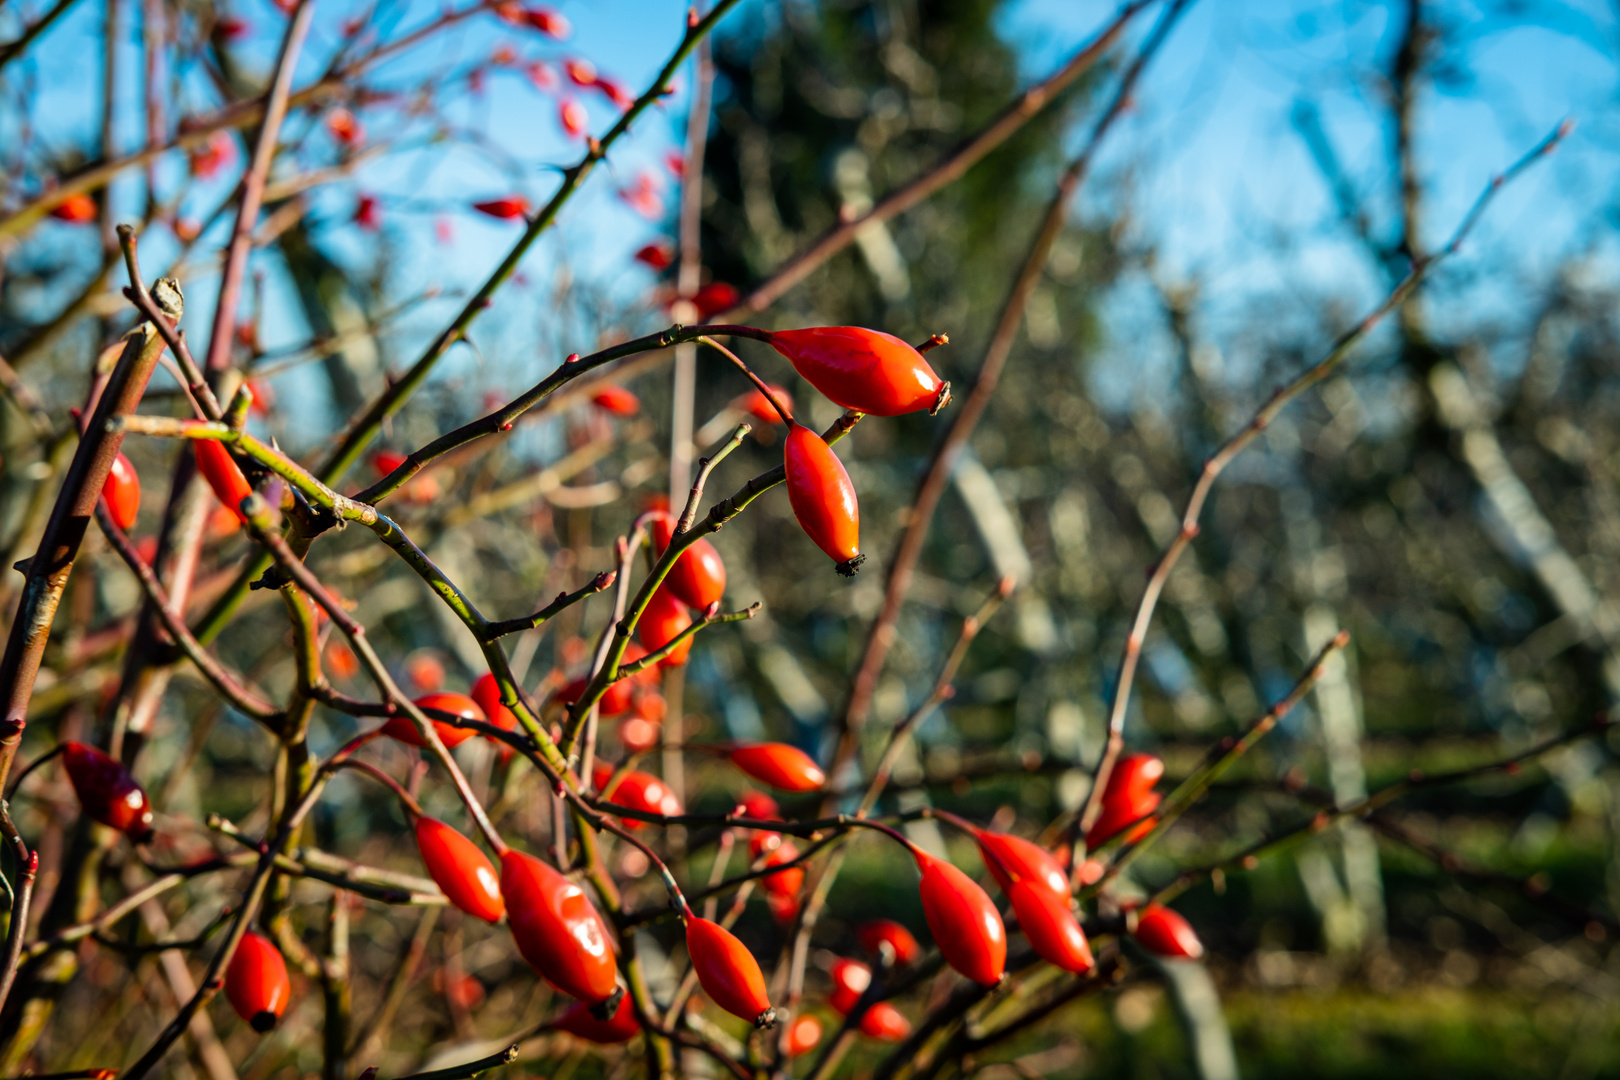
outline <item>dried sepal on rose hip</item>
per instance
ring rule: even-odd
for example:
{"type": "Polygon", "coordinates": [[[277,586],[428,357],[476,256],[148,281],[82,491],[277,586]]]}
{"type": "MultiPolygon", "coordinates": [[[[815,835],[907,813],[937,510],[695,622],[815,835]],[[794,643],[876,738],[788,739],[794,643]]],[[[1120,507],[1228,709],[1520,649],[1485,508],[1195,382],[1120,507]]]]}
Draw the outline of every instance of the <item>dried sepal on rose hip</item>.
{"type": "Polygon", "coordinates": [[[785,441],[784,458],[786,484],[792,509],[803,530],[821,550],[834,560],[841,575],[853,576],[865,558],[859,547],[859,505],[854,486],[840,459],[819,435],[797,423],[792,423],[785,441]]]}
{"type": "Polygon", "coordinates": [[[937,412],[949,399],[949,383],[941,380],[918,350],[893,335],[858,327],[817,327],[769,333],[768,342],[792,363],[802,377],[829,399],[845,408],[885,418],[926,409],[937,412]]]}

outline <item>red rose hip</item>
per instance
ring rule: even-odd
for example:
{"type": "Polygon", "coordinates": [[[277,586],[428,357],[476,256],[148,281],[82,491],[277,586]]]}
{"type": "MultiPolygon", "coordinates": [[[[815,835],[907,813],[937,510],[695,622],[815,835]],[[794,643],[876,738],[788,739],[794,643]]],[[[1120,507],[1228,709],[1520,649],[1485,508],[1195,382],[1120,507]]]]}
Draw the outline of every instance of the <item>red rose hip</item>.
{"type": "Polygon", "coordinates": [[[608,1000],[616,991],[615,961],[602,920],[580,887],[536,857],[510,849],[502,853],[500,888],[507,905],[509,924],[520,952],[536,971],[563,992],[591,1005],[608,1000]]]}
{"type": "Polygon", "coordinates": [[[239,521],[246,521],[239,508],[242,501],[253,492],[240,468],[221,442],[210,439],[193,440],[193,449],[199,470],[222,504],[235,514],[239,521]]]}
{"type": "Polygon", "coordinates": [[[627,1042],[640,1032],[640,1026],[628,995],[623,995],[613,1016],[605,1021],[595,1017],[592,1007],[582,1002],[573,1004],[554,1025],[557,1029],[594,1043],[609,1045],[627,1042]]]}
{"type": "Polygon", "coordinates": [[[732,763],[753,779],[780,789],[799,793],[819,790],[826,780],[825,772],[807,754],[793,746],[780,743],[762,743],[736,747],[728,754],[732,763]]]}
{"type": "Polygon", "coordinates": [[[1173,910],[1158,904],[1148,904],[1138,915],[1135,937],[1143,947],[1158,955],[1171,958],[1197,959],[1203,955],[1204,949],[1195,932],[1187,920],[1173,910]]]}
{"type": "MultiPolygon", "coordinates": [[[[672,641],[692,625],[692,620],[684,604],[673,595],[666,580],[653,594],[637,623],[637,635],[641,644],[649,653],[655,652],[672,641]]],[[[659,662],[661,666],[676,667],[686,664],[693,638],[688,637],[659,662]]]]}
{"type": "Polygon", "coordinates": [[[828,398],[843,407],[878,416],[894,416],[925,409],[938,410],[949,398],[949,384],[941,380],[918,350],[892,335],[858,327],[816,327],[771,333],[769,343],[792,363],[797,372],[828,398]]]}
{"type": "MultiPolygon", "coordinates": [[[[684,604],[701,611],[723,598],[726,581],[726,569],[719,553],[705,537],[691,543],[669,570],[661,587],[668,590],[684,604]]],[[[665,512],[653,515],[650,530],[655,552],[660,558],[671,544],[676,523],[674,518],[665,512]]]]}
{"type": "Polygon", "coordinates": [[[141,495],[140,479],[133,466],[123,454],[116,456],[101,493],[106,500],[113,520],[119,529],[127,532],[136,523],[141,495]]]}
{"type": "Polygon", "coordinates": [[[819,435],[796,423],[791,425],[785,442],[784,461],[788,493],[795,516],[806,533],[836,564],[840,574],[853,577],[864,557],[859,549],[859,507],[854,487],[840,459],[819,435]]]}
{"type": "Polygon", "coordinates": [[[718,924],[689,913],[686,922],[686,936],[689,955],[703,990],[721,1008],[763,1029],[775,1023],[775,1013],[768,999],[764,977],[756,960],[739,939],[718,924]]]}
{"type": "Polygon", "coordinates": [[[1006,933],[999,912],[986,893],[963,872],[950,863],[913,848],[913,854],[922,873],[919,889],[926,920],[937,945],[950,966],[966,977],[983,985],[995,985],[1003,976],[1006,952],[1006,933]]]}
{"type": "MultiPolygon", "coordinates": [[[[451,692],[440,692],[424,695],[413,702],[423,710],[436,710],[480,722],[486,722],[485,713],[473,699],[463,694],[451,692]]],[[[388,721],[382,729],[383,733],[404,743],[425,748],[427,744],[410,718],[406,716],[396,716],[388,721]]],[[[448,750],[473,737],[477,732],[430,717],[435,730],[448,750]]]]}
{"type": "Polygon", "coordinates": [[[453,905],[461,910],[492,924],[498,922],[505,910],[498,877],[490,861],[472,841],[442,822],[424,816],[417,819],[415,830],[419,850],[430,875],[453,905]]]}
{"type": "Polygon", "coordinates": [[[1021,929],[1037,954],[1061,969],[1078,974],[1096,965],[1087,940],[1067,901],[1055,898],[1042,884],[1030,879],[1019,879],[1005,889],[1021,929]]]}
{"type": "Polygon", "coordinates": [[[262,1034],[273,1029],[286,1009],[290,996],[290,985],[284,958],[267,937],[249,930],[241,940],[227,970],[225,984],[227,997],[235,1010],[256,1031],[262,1034]]]}
{"type": "Polygon", "coordinates": [[[63,761],[71,783],[86,815],[95,821],[124,833],[137,843],[149,841],[153,834],[153,814],[147,795],[123,764],[96,748],[71,740],[63,746],[63,761]]]}

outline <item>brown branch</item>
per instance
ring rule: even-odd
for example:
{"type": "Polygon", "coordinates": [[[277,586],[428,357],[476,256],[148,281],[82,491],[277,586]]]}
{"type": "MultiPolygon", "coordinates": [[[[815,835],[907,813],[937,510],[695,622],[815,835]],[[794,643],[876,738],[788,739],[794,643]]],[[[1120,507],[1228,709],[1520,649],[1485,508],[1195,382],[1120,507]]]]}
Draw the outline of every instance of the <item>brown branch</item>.
{"type": "Polygon", "coordinates": [[[1523,171],[1551,152],[1573,127],[1566,121],[1485,187],[1448,242],[1438,252],[1414,262],[1407,276],[1365,318],[1339,336],[1322,359],[1273,394],[1249,423],[1206,460],[1183,513],[1181,529],[1155,567],[1143,595],[1121,658],[1111,709],[1108,740],[1082,814],[1077,823],[1080,834],[1089,829],[1100,812],[1102,791],[1123,745],[1123,725],[1142,646],[1160,596],[1172,570],[1199,531],[1199,518],[1216,480],[1235,457],[1254,441],[1289,403],[1328,376],[1389,312],[1398,309],[1436,267],[1457,251],[1496,194],[1523,171]]]}
{"type": "Polygon", "coordinates": [[[1067,223],[1070,201],[1088,172],[1099,146],[1131,99],[1137,81],[1181,15],[1190,0],[1173,0],[1138,52],[1083,147],[1063,173],[1004,306],[974,382],[947,435],[936,450],[907,518],[907,527],[890,566],[883,605],[871,631],[841,722],[840,742],[830,772],[835,775],[853,759],[885,659],[894,640],[896,624],[935,511],[960,456],[993,395],[1022,324],[1027,303],[1047,265],[1051,248],[1067,223]]]}
{"type": "Polygon", "coordinates": [[[963,143],[934,166],[876,202],[869,211],[829,230],[802,252],[789,259],[772,276],[747,295],[730,314],[761,312],[853,241],[862,228],[894,218],[961,177],[972,166],[1022,128],[1107,53],[1134,17],[1148,4],[1143,0],[1133,0],[1058,70],[1019,95],[990,124],[963,143]]]}
{"type": "MultiPolygon", "coordinates": [[[[108,430],[109,421],[133,411],[144,392],[164,343],[153,329],[139,328],[126,335],[124,348],[75,451],[35,555],[28,561],[22,598],[14,618],[0,665],[0,765],[0,787],[4,782],[25,725],[28,706],[55,614],[104,484],[123,441],[122,433],[108,430]]],[[[163,298],[176,318],[180,313],[182,301],[177,286],[163,298]]]]}
{"type": "Polygon", "coordinates": [[[31,899],[39,867],[38,851],[30,851],[13,822],[6,801],[0,801],[0,835],[13,852],[20,880],[9,888],[12,894],[8,931],[3,965],[0,969],[0,1009],[3,1009],[16,975],[26,932],[31,899]]]}
{"type": "Polygon", "coordinates": [[[96,507],[96,520],[113,548],[134,574],[155,614],[172,637],[180,650],[227,701],[244,714],[262,722],[275,729],[285,713],[254,695],[197,641],[181,618],[171,608],[168,595],[151,567],[143,561],[128,537],[112,520],[104,500],[96,507]]]}

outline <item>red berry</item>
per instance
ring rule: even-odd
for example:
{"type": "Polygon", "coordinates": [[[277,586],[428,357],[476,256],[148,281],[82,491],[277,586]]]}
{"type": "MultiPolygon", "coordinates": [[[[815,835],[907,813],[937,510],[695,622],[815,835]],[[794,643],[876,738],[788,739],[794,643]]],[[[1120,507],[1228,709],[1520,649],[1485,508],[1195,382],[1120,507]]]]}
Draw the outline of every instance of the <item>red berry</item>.
{"type": "Polygon", "coordinates": [[[389,450],[382,450],[375,453],[371,460],[374,469],[380,477],[385,477],[406,463],[409,457],[405,454],[389,450]]]}
{"type": "Polygon", "coordinates": [[[787,489],[794,514],[807,535],[836,563],[841,574],[852,577],[864,557],[859,551],[859,507],[855,489],[841,461],[820,436],[801,425],[791,423],[786,440],[784,456],[787,489]]]}
{"type": "Polygon", "coordinates": [[[1066,893],[1062,901],[1055,897],[1043,884],[1032,879],[1019,879],[1003,890],[1009,898],[1020,927],[1036,953],[1059,968],[1074,973],[1081,973],[1096,965],[1085,935],[1070,908],[1066,893]]]}
{"type": "MultiPolygon", "coordinates": [[[[761,886],[767,894],[780,897],[797,897],[802,887],[805,877],[805,872],[802,866],[795,866],[769,874],[761,880],[761,886]]],[[[800,853],[796,846],[790,841],[783,841],[766,857],[765,867],[777,866],[791,862],[799,857],[800,853]]]]}
{"type": "Polygon", "coordinates": [[[916,939],[906,927],[892,920],[876,919],[864,923],[856,930],[856,939],[863,949],[878,956],[886,950],[893,954],[895,964],[910,964],[920,955],[921,949],[916,939]]]}
{"type": "MultiPolygon", "coordinates": [[[[673,595],[666,582],[655,591],[637,623],[637,635],[640,642],[649,652],[654,652],[670,642],[693,624],[686,607],[673,595]]],[[[687,661],[693,638],[689,636],[660,662],[661,666],[672,667],[684,665],[687,661]]]]}
{"type": "Polygon", "coordinates": [[[82,224],[94,221],[98,213],[98,208],[94,199],[88,193],[76,192],[69,195],[60,203],[50,210],[50,217],[73,224],[82,224]]]}
{"type": "Polygon", "coordinates": [[[626,111],[634,104],[635,98],[622,83],[612,77],[600,75],[596,77],[594,87],[608,98],[611,103],[621,111],[626,111]]]}
{"type": "Polygon", "coordinates": [[[913,848],[913,854],[922,873],[919,889],[926,920],[935,941],[950,966],[965,976],[984,985],[995,985],[1003,975],[1006,950],[1005,929],[998,911],[986,893],[963,872],[950,863],[913,848]]]}
{"type": "Polygon", "coordinates": [[[290,996],[290,985],[284,958],[267,937],[249,930],[244,935],[228,966],[225,982],[226,995],[235,1010],[256,1031],[262,1034],[273,1029],[286,1009],[290,996]]]}
{"type": "Polygon", "coordinates": [[[621,721],[618,728],[618,736],[621,744],[628,753],[642,753],[657,745],[659,729],[657,725],[639,716],[631,716],[621,721]]]}
{"type": "MultiPolygon", "coordinates": [[[[520,724],[515,714],[502,703],[499,686],[493,674],[486,672],[474,682],[470,696],[482,711],[490,724],[508,731],[520,732],[520,724]]],[[[516,751],[504,742],[497,741],[499,755],[504,762],[516,751]]]]}
{"type": "MultiPolygon", "coordinates": [[[[778,424],[782,422],[781,417],[764,393],[756,388],[741,396],[733,402],[733,407],[746,411],[756,419],[765,424],[778,424]]],[[[767,386],[774,398],[791,416],[794,410],[794,402],[791,394],[785,389],[777,385],[768,383],[767,386]]]]}
{"type": "Polygon", "coordinates": [[[382,227],[381,206],[376,196],[364,194],[358,198],[351,220],[361,228],[370,231],[374,231],[382,227]]]}
{"type": "Polygon", "coordinates": [[[588,123],[588,115],[585,108],[577,101],[568,98],[562,102],[559,109],[559,119],[565,131],[569,136],[577,138],[584,134],[588,123]]]}
{"type": "MultiPolygon", "coordinates": [[[[633,699],[634,681],[628,678],[621,678],[607,687],[598,703],[598,714],[607,717],[616,716],[625,712],[631,707],[633,699]]],[[[579,700],[589,683],[589,678],[583,676],[565,685],[557,694],[557,701],[570,705],[579,700]]]]}
{"type": "Polygon", "coordinates": [[[106,499],[111,516],[118,528],[127,532],[136,523],[141,494],[139,477],[133,466],[123,454],[119,453],[115,458],[102,490],[102,496],[106,499]]]}
{"type": "MultiPolygon", "coordinates": [[[[475,701],[466,695],[452,692],[440,692],[424,695],[414,701],[419,708],[437,710],[471,720],[482,722],[486,720],[485,714],[475,701]]],[[[409,745],[423,747],[427,745],[409,717],[401,715],[393,718],[382,728],[383,733],[409,745]]],[[[432,719],[434,727],[446,748],[452,748],[477,734],[470,729],[459,727],[441,720],[432,719]]]]}
{"type": "MultiPolygon", "coordinates": [[[[690,545],[670,569],[661,588],[668,588],[675,597],[689,606],[701,611],[722,598],[726,582],[726,569],[720,554],[706,538],[700,538],[690,545]]],[[[655,553],[661,557],[673,539],[676,521],[668,512],[652,515],[650,530],[655,553]]]]}
{"type": "Polygon", "coordinates": [[[700,984],[707,995],[721,1008],[760,1027],[767,1027],[774,1022],[774,1011],[769,1002],[764,978],[758,963],[742,942],[720,925],[693,914],[688,914],[686,926],[687,947],[700,984]]]}
{"type": "Polygon", "coordinates": [[[531,26],[555,40],[563,40],[571,34],[571,24],[566,17],[549,8],[540,7],[528,10],[524,15],[531,26]]]}
{"type": "Polygon", "coordinates": [[[630,391],[620,386],[610,385],[596,392],[591,399],[594,404],[610,414],[622,417],[630,417],[638,414],[641,407],[639,399],[630,391]]]}
{"type": "Polygon", "coordinates": [[[221,503],[233,513],[239,521],[245,523],[246,519],[240,510],[240,503],[253,492],[240,468],[220,441],[209,439],[193,440],[193,449],[199,470],[214,492],[221,503]]]}
{"type": "Polygon", "coordinates": [[[876,416],[892,416],[937,407],[948,388],[917,350],[893,335],[856,327],[817,327],[771,333],[770,344],[792,362],[796,370],[821,393],[841,406],[876,416]]]}
{"type": "Polygon", "coordinates": [[[581,87],[588,87],[594,85],[597,79],[597,74],[594,65],[588,60],[580,58],[566,58],[563,65],[565,72],[574,84],[581,87]]]}
{"type": "Polygon", "coordinates": [[[785,1043],[785,1051],[788,1056],[799,1056],[807,1053],[818,1045],[823,1035],[823,1026],[816,1017],[807,1015],[796,1018],[789,1029],[785,1043]]]}
{"type": "Polygon", "coordinates": [[[1150,789],[1164,774],[1163,762],[1152,754],[1132,754],[1121,758],[1110,773],[1101,801],[1101,812],[1085,837],[1088,848],[1095,848],[1129,829],[1124,842],[1133,842],[1150,831],[1155,823],[1149,816],[1159,805],[1162,797],[1150,789]]]}
{"type": "Polygon", "coordinates": [[[525,217],[529,210],[528,200],[521,196],[508,196],[474,203],[473,208],[481,213],[502,220],[511,220],[525,217]]]}
{"type": "Polygon", "coordinates": [[[742,793],[735,802],[743,808],[743,816],[757,820],[780,820],[780,809],[776,801],[767,794],[753,790],[749,790],[742,793]]]}
{"type": "Polygon", "coordinates": [[[613,1017],[606,1021],[600,1020],[593,1014],[592,1007],[582,1002],[572,1005],[554,1025],[557,1029],[598,1044],[617,1044],[627,1042],[641,1030],[628,994],[621,998],[613,1017]]]}
{"type": "Polygon", "coordinates": [[[472,841],[442,822],[424,816],[418,818],[415,829],[419,850],[430,875],[453,905],[461,910],[492,924],[498,922],[505,910],[497,876],[490,861],[472,841]]]}
{"type": "Polygon", "coordinates": [[[887,1002],[877,1002],[870,1007],[862,1017],[859,1027],[860,1031],[869,1037],[886,1042],[899,1042],[910,1036],[912,1029],[910,1022],[894,1006],[887,1002]]]}
{"type": "Polygon", "coordinates": [[[1158,904],[1149,904],[1138,915],[1135,937],[1144,948],[1161,956],[1176,958],[1197,959],[1203,955],[1204,949],[1191,925],[1175,911],[1158,904]]]}
{"type": "Polygon", "coordinates": [[[795,747],[780,743],[762,743],[736,747],[729,753],[730,761],[743,772],[754,779],[774,787],[793,792],[807,792],[819,790],[826,779],[825,773],[807,754],[795,747]]]}
{"type": "Polygon", "coordinates": [[[829,1005],[841,1015],[846,1015],[854,1008],[862,994],[868,989],[871,981],[871,968],[858,961],[840,958],[835,961],[830,972],[834,988],[829,998],[829,1005]]]}
{"type": "Polygon", "coordinates": [[[634,256],[635,260],[642,263],[655,272],[661,272],[669,267],[673,262],[675,253],[672,245],[662,241],[647,244],[638,250],[634,256]]]}
{"type": "Polygon", "coordinates": [[[717,315],[733,309],[739,303],[740,295],[736,287],[728,283],[715,281],[702,285],[690,300],[697,310],[701,320],[708,321],[717,315]]]}
{"type": "Polygon", "coordinates": [[[71,741],[64,744],[63,759],[70,781],[86,815],[99,823],[124,833],[137,843],[146,843],[153,835],[153,813],[147,795],[123,764],[95,747],[71,741]]]}
{"type": "Polygon", "coordinates": [[[792,926],[798,918],[802,906],[798,895],[789,896],[766,892],[765,897],[768,909],[778,926],[785,929],[792,926]]]}
{"type": "Polygon", "coordinates": [[[328,113],[325,119],[325,125],[328,132],[338,143],[351,147],[359,143],[363,135],[363,129],[351,110],[340,106],[328,113]]]}
{"type": "Polygon", "coordinates": [[[601,918],[580,887],[536,857],[510,849],[501,854],[502,865],[500,887],[507,904],[509,923],[520,952],[536,971],[563,992],[591,1005],[607,1000],[616,990],[614,956],[601,918]]]}
{"type": "MultiPolygon", "coordinates": [[[[600,762],[593,771],[593,784],[605,799],[618,805],[650,813],[666,815],[681,814],[681,805],[671,789],[660,779],[647,773],[633,770],[624,773],[609,787],[614,775],[614,767],[600,762]]],[[[625,826],[632,829],[640,828],[647,823],[634,819],[626,819],[625,826]]]]}
{"type": "Polygon", "coordinates": [[[1005,895],[1012,881],[1027,880],[1043,887],[1062,903],[1067,904],[1070,896],[1067,877],[1055,858],[1040,846],[1017,836],[985,830],[974,830],[973,835],[991,875],[1005,895]]]}

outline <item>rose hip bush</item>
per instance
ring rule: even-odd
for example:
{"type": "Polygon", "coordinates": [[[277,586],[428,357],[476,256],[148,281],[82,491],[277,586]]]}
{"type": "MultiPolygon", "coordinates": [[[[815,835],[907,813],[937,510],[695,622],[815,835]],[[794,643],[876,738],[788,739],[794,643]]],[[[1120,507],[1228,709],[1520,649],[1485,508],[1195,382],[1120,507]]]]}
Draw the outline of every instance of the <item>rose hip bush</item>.
{"type": "MultiPolygon", "coordinates": [[[[881,575],[903,596],[916,549],[887,563],[862,544],[862,507],[888,521],[840,458],[841,442],[898,418],[935,425],[928,476],[942,484],[985,409],[1076,185],[1183,6],[1171,3],[1140,31],[1141,4],[1124,10],[1042,87],[1061,91],[1131,29],[1109,104],[1061,179],[978,369],[955,393],[933,364],[959,327],[938,327],[914,344],[880,326],[776,325],[771,300],[860,235],[945,184],[1037,112],[1042,98],[1021,97],[974,140],[916,176],[906,198],[858,211],[749,294],[704,274],[697,244],[709,80],[707,37],[736,1],[686,13],[676,46],[649,85],[632,88],[566,47],[570,24],[558,10],[508,1],[448,8],[403,31],[369,18],[327,27],[307,0],[251,24],[223,9],[142,9],[153,48],[145,149],[76,165],[36,152],[6,190],[0,234],[26,246],[57,230],[100,231],[104,269],[124,294],[70,411],[48,409],[7,364],[8,393],[30,417],[49,477],[24,515],[3,667],[7,949],[0,985],[0,1074],[280,1076],[472,1075],[509,1066],[610,1075],[929,1076],[1016,1043],[1073,1002],[1193,966],[1206,949],[1175,898],[1399,794],[1313,804],[1306,822],[1235,851],[1214,848],[1165,879],[1132,878],[1131,867],[1303,698],[1349,638],[1332,637],[1282,698],[1173,778],[1158,755],[1122,752],[1133,678],[1161,590],[1198,531],[1209,486],[1281,410],[1329,371],[1457,245],[1415,263],[1389,299],[1229,437],[1195,480],[1180,529],[1147,578],[1113,683],[1113,717],[1084,795],[1053,820],[983,820],[896,797],[895,772],[918,729],[946,700],[973,641],[1019,581],[959,582],[972,603],[928,695],[862,754],[860,720],[819,742],[785,726],[744,739],[687,715],[686,666],[761,610],[751,568],[728,563],[716,534],[764,501],[784,499],[825,576],[881,575]],[[368,191],[354,179],[428,128],[456,132],[448,97],[515,74],[548,103],[575,156],[543,201],[520,192],[467,199],[458,209],[523,231],[480,288],[307,454],[284,451],[274,417],[319,410],[279,389],[261,336],[277,313],[254,285],[255,248],[301,227],[305,195],[332,187],[357,231],[374,236],[414,211],[409,199],[368,191]],[[680,189],[680,235],[649,240],[632,258],[661,278],[650,307],[670,315],[666,329],[582,334],[528,391],[479,400],[434,377],[571,199],[611,168],[623,141],[678,95],[694,119],[664,173],[614,181],[626,206],[661,223],[667,186],[680,189]],[[475,595],[445,550],[458,527],[545,500],[504,542],[539,545],[587,507],[613,524],[612,543],[554,550],[546,593],[475,595]],[[655,401],[675,432],[667,497],[621,480],[570,486],[616,445],[646,444],[655,401]],[[389,66],[477,20],[500,31],[498,45],[415,96],[389,84],[389,66]],[[854,848],[876,850],[907,904],[841,925],[822,920],[854,848]],[[482,464],[538,416],[572,415],[566,458],[498,487],[482,464]],[[630,384],[669,357],[728,381],[725,408],[694,437],[691,397],[639,396],[630,384]],[[386,562],[413,576],[410,621],[449,628],[442,637],[363,625],[369,571],[386,562]],[[187,259],[223,234],[211,322],[197,354],[179,326],[204,281],[187,259]],[[159,59],[186,76],[217,70],[224,97],[171,123],[159,59]],[[145,212],[130,216],[109,185],[148,164],[145,212]],[[199,190],[234,170],[233,186],[202,223],[199,190]],[[425,391],[442,396],[431,433],[406,406],[425,391]],[[271,63],[267,81],[248,89],[234,62],[251,55],[271,63]],[[139,591],[124,611],[96,596],[110,580],[139,591]],[[208,791],[187,788],[201,757],[217,763],[208,791]],[[239,618],[258,652],[220,645],[239,618]],[[752,455],[768,464],[750,478],[727,466],[752,455]],[[161,240],[170,271],[154,276],[150,253],[161,240]],[[542,639],[557,663],[535,674],[542,639]]],[[[1553,744],[1450,776],[1410,776],[1401,790],[1515,768],[1553,744]]],[[[906,536],[927,531],[938,489],[906,511],[906,536]]],[[[1219,1013],[1188,1011],[1194,1032],[1226,1040],[1219,1013]]],[[[883,612],[870,640],[893,638],[894,612],[883,612]]],[[[334,330],[312,352],[342,351],[334,330]]]]}

